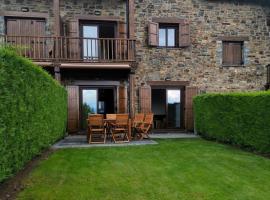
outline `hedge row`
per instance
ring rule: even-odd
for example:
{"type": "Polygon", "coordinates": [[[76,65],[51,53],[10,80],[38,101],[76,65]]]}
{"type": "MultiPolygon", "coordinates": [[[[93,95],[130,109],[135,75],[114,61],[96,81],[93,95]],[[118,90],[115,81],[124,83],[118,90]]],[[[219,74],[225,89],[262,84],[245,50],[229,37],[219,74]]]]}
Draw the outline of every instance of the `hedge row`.
{"type": "Polygon", "coordinates": [[[19,56],[13,51],[6,48],[1,48],[0,51],[0,182],[15,173],[25,165],[25,163],[41,152],[45,148],[51,145],[65,134],[67,111],[67,95],[65,89],[43,70],[28,60],[19,56]]]}
{"type": "Polygon", "coordinates": [[[270,92],[252,92],[248,93],[238,93],[216,94],[206,94],[200,95],[194,98],[195,126],[198,133],[204,137],[210,139],[215,139],[219,141],[241,146],[263,153],[270,153],[270,92]]]}

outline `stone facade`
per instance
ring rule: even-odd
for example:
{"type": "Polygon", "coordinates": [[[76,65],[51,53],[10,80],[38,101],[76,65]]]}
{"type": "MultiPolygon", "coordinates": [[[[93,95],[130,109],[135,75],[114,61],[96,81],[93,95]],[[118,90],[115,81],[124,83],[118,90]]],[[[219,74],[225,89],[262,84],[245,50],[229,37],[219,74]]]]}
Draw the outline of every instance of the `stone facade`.
{"type": "Polygon", "coordinates": [[[110,16],[119,17],[124,21],[126,20],[126,2],[122,0],[90,0],[92,1],[86,0],[61,0],[60,3],[60,14],[63,21],[73,20],[76,16],[81,15],[89,15],[106,16],[106,17],[110,16]]]}
{"type": "Polygon", "coordinates": [[[135,70],[137,87],[149,81],[156,80],[164,80],[167,78],[174,80],[190,81],[190,85],[197,86],[200,90],[208,92],[219,91],[235,91],[258,90],[262,89],[266,82],[266,71],[265,66],[270,62],[269,39],[269,28],[267,25],[267,18],[270,8],[265,7],[254,3],[241,3],[226,1],[188,0],[136,0],[136,8],[135,12],[136,24],[137,51],[138,65],[136,72],[135,70]],[[162,48],[150,47],[147,44],[147,31],[148,23],[154,17],[175,17],[189,20],[191,33],[191,46],[186,48],[166,49],[162,48]],[[248,36],[249,40],[244,43],[245,67],[222,67],[221,63],[222,55],[222,43],[217,39],[221,36],[248,36]]]}

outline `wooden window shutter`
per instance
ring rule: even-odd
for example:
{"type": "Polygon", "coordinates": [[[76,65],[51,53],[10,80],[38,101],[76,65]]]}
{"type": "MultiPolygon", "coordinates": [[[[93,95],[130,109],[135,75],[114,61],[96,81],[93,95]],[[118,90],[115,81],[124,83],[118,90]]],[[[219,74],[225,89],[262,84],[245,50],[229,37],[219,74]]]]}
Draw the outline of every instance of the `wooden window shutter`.
{"type": "Polygon", "coordinates": [[[127,87],[125,86],[119,86],[118,91],[118,113],[126,113],[128,112],[127,105],[127,87]]]}
{"type": "Polygon", "coordinates": [[[67,89],[68,97],[68,132],[75,132],[79,130],[79,87],[77,86],[67,86],[66,89],[67,89]]]}
{"type": "Polygon", "coordinates": [[[243,46],[242,42],[225,42],[227,41],[223,42],[223,65],[242,65],[243,63],[243,46]]]}
{"type": "Polygon", "coordinates": [[[148,29],[148,42],[150,46],[158,46],[158,38],[159,28],[159,24],[154,22],[149,22],[148,29]]]}
{"type": "Polygon", "coordinates": [[[127,26],[125,22],[121,21],[119,21],[118,24],[118,37],[121,38],[127,38],[127,31],[126,30],[127,26]]]}
{"type": "Polygon", "coordinates": [[[77,20],[73,20],[75,21],[70,21],[68,22],[67,35],[69,38],[67,42],[68,42],[68,57],[71,59],[80,59],[80,42],[78,38],[79,36],[79,25],[77,20]]]}
{"type": "Polygon", "coordinates": [[[244,64],[242,62],[243,59],[242,54],[242,43],[240,42],[236,42],[238,43],[233,43],[233,63],[236,65],[240,65],[244,64]]]}
{"type": "Polygon", "coordinates": [[[141,86],[139,89],[140,106],[140,112],[143,113],[152,113],[151,98],[151,87],[149,86],[141,86]]]}
{"type": "Polygon", "coordinates": [[[186,87],[185,98],[185,126],[186,130],[191,131],[195,130],[194,129],[194,123],[193,106],[193,97],[197,95],[198,93],[198,88],[193,86],[188,86],[186,87]]]}
{"type": "Polygon", "coordinates": [[[184,22],[186,23],[180,23],[179,26],[179,47],[186,47],[190,46],[190,26],[188,22],[184,22]]]}

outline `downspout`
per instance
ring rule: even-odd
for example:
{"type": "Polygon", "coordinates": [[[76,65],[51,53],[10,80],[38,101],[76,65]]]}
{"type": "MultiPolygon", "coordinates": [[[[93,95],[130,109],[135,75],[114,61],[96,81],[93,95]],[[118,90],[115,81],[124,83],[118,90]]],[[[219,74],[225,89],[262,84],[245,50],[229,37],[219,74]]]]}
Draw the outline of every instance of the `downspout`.
{"type": "Polygon", "coordinates": [[[129,27],[130,27],[129,16],[129,10],[130,12],[129,7],[129,0],[125,0],[127,1],[126,6],[126,17],[127,27],[126,25],[127,31],[127,38],[131,37],[130,36],[130,32],[129,27]]]}

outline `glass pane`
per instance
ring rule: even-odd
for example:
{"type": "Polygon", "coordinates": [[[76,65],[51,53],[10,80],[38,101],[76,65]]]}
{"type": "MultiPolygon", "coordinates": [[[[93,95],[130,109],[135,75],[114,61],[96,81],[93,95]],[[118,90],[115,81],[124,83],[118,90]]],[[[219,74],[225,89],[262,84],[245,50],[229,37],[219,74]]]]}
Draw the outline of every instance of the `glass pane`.
{"type": "Polygon", "coordinates": [[[83,37],[86,38],[83,42],[84,46],[83,52],[84,54],[84,59],[93,59],[98,58],[98,40],[95,38],[98,38],[98,26],[94,25],[90,26],[83,26],[83,37]]]}
{"type": "Polygon", "coordinates": [[[168,112],[168,127],[171,128],[180,128],[180,120],[181,114],[180,116],[181,110],[181,91],[179,90],[167,90],[167,94],[168,112]]]}
{"type": "Polygon", "coordinates": [[[86,119],[87,119],[89,114],[96,114],[97,112],[97,90],[91,90],[87,89],[82,91],[82,112],[83,128],[86,129],[87,127],[86,119]]]}
{"type": "Polygon", "coordinates": [[[159,29],[159,46],[166,46],[166,29],[159,29]]]}
{"type": "Polygon", "coordinates": [[[170,46],[174,47],[175,45],[175,29],[171,28],[173,29],[168,29],[168,33],[167,37],[168,41],[168,46],[170,46]]]}

